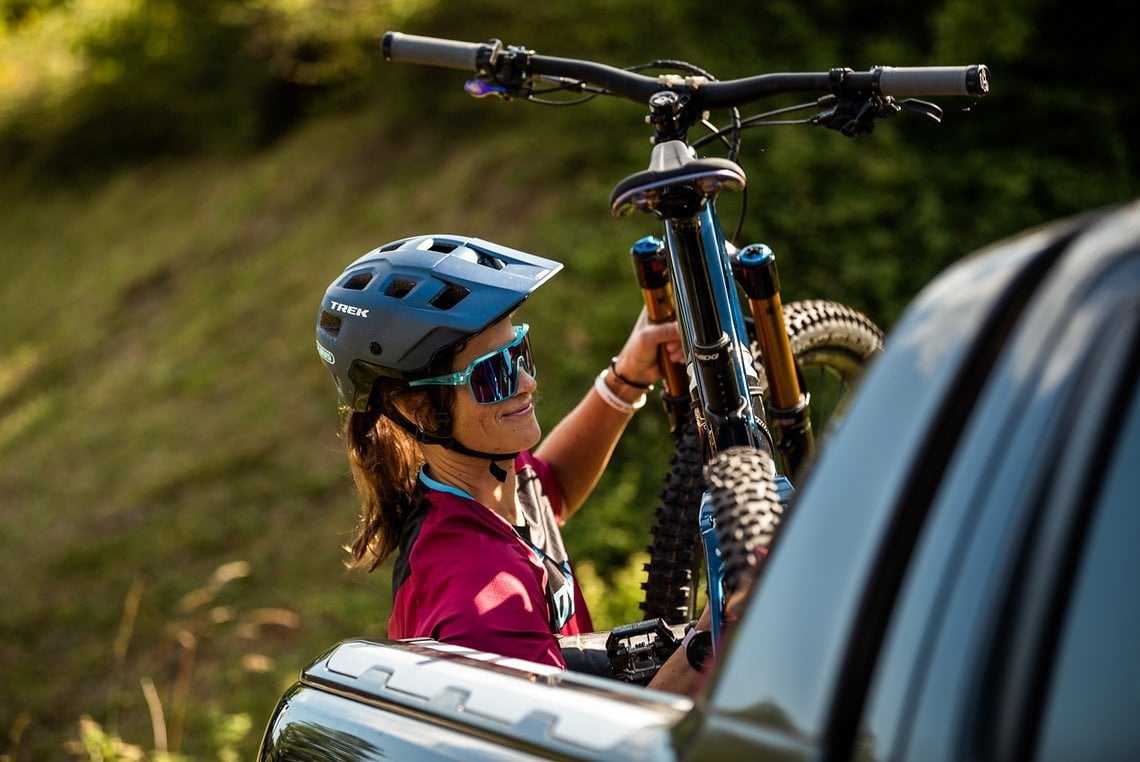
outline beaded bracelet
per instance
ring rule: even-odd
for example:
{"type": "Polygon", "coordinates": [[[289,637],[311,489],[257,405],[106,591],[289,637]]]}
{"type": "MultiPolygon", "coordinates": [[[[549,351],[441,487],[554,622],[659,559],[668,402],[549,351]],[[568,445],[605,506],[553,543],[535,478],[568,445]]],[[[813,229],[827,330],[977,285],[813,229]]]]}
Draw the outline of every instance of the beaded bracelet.
{"type": "Polygon", "coordinates": [[[648,384],[634,381],[621,374],[617,369],[616,363],[618,358],[614,356],[611,361],[610,370],[614,377],[620,382],[628,386],[646,391],[652,391],[655,386],[651,383],[648,384]]]}
{"type": "Polygon", "coordinates": [[[646,394],[642,394],[639,399],[633,402],[628,402],[620,398],[606,383],[605,378],[610,371],[607,367],[595,379],[594,387],[599,396],[613,409],[626,414],[634,413],[646,404],[646,394]]]}

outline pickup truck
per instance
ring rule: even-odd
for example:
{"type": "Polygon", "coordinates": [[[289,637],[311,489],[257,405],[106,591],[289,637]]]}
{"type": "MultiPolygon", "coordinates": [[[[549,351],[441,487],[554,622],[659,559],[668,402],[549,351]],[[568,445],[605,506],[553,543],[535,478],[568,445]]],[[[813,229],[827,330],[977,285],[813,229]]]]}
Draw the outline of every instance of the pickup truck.
{"type": "Polygon", "coordinates": [[[1135,596],[1140,570],[1140,202],[1057,222],[995,245],[955,264],[919,295],[898,324],[796,498],[744,609],[698,695],[690,698],[429,641],[342,642],[311,664],[275,707],[264,736],[260,759],[403,760],[958,759],[1140,760],[1140,607],[1135,596]]]}

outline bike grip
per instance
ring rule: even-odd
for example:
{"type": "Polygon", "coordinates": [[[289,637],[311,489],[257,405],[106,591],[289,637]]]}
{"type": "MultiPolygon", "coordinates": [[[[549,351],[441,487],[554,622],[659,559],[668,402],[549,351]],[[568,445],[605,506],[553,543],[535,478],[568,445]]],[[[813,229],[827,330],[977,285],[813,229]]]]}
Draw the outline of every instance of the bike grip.
{"type": "Polygon", "coordinates": [[[893,96],[932,96],[983,95],[989,92],[989,68],[982,64],[965,66],[925,67],[882,67],[878,79],[879,89],[882,94],[893,96]]]}
{"type": "Polygon", "coordinates": [[[478,54],[484,43],[474,43],[400,33],[389,31],[383,36],[381,47],[384,58],[391,61],[460,69],[476,72],[478,54]]]}

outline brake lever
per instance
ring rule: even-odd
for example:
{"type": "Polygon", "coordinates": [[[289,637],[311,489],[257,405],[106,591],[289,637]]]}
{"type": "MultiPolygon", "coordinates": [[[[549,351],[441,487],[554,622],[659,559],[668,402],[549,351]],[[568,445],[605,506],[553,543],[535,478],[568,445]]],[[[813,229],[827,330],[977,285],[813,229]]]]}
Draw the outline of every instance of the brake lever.
{"type": "Polygon", "coordinates": [[[493,82],[490,78],[484,77],[477,77],[464,83],[464,89],[467,94],[476,98],[484,98],[490,96],[497,96],[505,99],[509,99],[507,88],[500,84],[493,82]]]}
{"type": "Polygon", "coordinates": [[[465,92],[476,98],[495,96],[508,100],[518,97],[526,98],[531,91],[526,85],[529,76],[530,62],[534,52],[522,46],[508,46],[504,48],[499,40],[491,40],[486,47],[488,52],[478,62],[478,74],[464,85],[465,92]]]}
{"type": "Polygon", "coordinates": [[[906,99],[897,102],[891,97],[868,93],[861,93],[851,96],[839,97],[832,95],[821,97],[816,103],[823,111],[808,121],[812,124],[833,129],[848,137],[872,133],[875,120],[893,116],[903,110],[925,116],[940,124],[943,114],[943,109],[935,104],[917,99],[906,99]]]}
{"type": "Polygon", "coordinates": [[[514,98],[528,98],[531,93],[530,88],[507,85],[485,76],[478,76],[464,83],[464,90],[470,96],[481,99],[491,96],[499,97],[503,100],[510,100],[514,98]]]}
{"type": "Polygon", "coordinates": [[[916,99],[907,99],[901,102],[901,104],[904,110],[926,116],[932,119],[937,123],[940,123],[944,112],[942,108],[933,103],[916,99]]]}

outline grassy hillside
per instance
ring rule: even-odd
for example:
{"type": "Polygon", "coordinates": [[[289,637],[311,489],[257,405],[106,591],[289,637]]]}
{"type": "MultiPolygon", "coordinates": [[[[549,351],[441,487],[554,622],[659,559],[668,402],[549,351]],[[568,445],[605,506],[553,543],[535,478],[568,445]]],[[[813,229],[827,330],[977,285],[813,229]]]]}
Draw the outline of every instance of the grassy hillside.
{"type": "MultiPolygon", "coordinates": [[[[163,728],[167,747],[194,758],[250,758],[275,699],[303,665],[340,638],[383,635],[389,605],[388,572],[348,574],[340,548],[355,520],[354,498],[339,445],[333,387],[313,348],[313,321],[323,287],[355,256],[399,236],[434,231],[478,235],[562,260],[568,268],[525,307],[542,373],[540,418],[548,429],[579,397],[620,344],[640,305],[626,253],[631,242],[654,229],[649,219],[611,221],[606,204],[613,183],[646,163],[645,131],[631,107],[609,101],[560,110],[463,99],[458,75],[408,69],[378,75],[382,87],[361,113],[315,118],[262,151],[150,163],[76,181],[0,179],[0,573],[7,582],[0,607],[0,733],[0,759],[57,759],[86,714],[106,732],[150,750],[161,746],[153,728],[163,728]]],[[[947,262],[995,238],[1051,217],[1135,194],[1135,138],[1100,139],[1073,116],[1101,113],[1078,98],[1083,84],[1066,85],[1073,106],[1029,103],[1040,91],[1004,84],[999,70],[993,95],[966,114],[952,108],[941,128],[915,117],[888,122],[860,143],[808,129],[771,132],[745,141],[751,193],[743,243],[763,239],[776,248],[789,298],[824,296],[852,303],[889,328],[910,296],[947,262]],[[1076,125],[1048,131],[1050,149],[1034,149],[1012,125],[1076,125]]],[[[601,626],[636,618],[636,573],[665,453],[663,416],[650,408],[638,415],[595,499],[566,531],[601,626]]],[[[773,4],[788,34],[778,46],[717,47],[743,24],[727,12],[705,36],[707,46],[738,67],[768,53],[807,67],[898,59],[886,34],[859,50],[797,44],[794,4],[773,4]]],[[[560,46],[561,21],[527,42],[570,56],[578,44],[560,46]]],[[[598,28],[596,46],[612,52],[621,30],[598,28]]],[[[734,223],[739,199],[725,199],[721,216],[734,223]]]]}
{"type": "MultiPolygon", "coordinates": [[[[253,726],[242,749],[246,757],[277,694],[308,660],[341,637],[384,635],[389,582],[385,571],[364,579],[344,572],[340,547],[354,520],[354,504],[337,438],[333,388],[313,349],[312,322],[322,289],[352,257],[409,232],[462,231],[544,251],[572,264],[529,308],[546,389],[541,415],[547,426],[569,407],[616,348],[638,307],[636,288],[617,285],[627,273],[626,247],[642,230],[606,219],[602,179],[534,194],[540,171],[535,163],[512,161],[510,173],[497,166],[514,154],[509,138],[455,146],[455,161],[434,163],[444,137],[385,135],[374,112],[317,122],[261,155],[148,166],[78,188],[5,188],[0,219],[4,275],[0,283],[0,573],[9,581],[0,614],[1,726],[18,730],[21,760],[57,756],[63,734],[75,734],[82,713],[149,748],[152,726],[142,684],[152,680],[173,736],[182,724],[183,750],[210,757],[222,715],[246,714],[253,726]]],[[[644,518],[628,514],[601,544],[606,571],[643,544],[644,518]]],[[[653,492],[619,465],[611,501],[653,492]]],[[[661,418],[651,413],[638,426],[650,434],[662,432],[661,418]]]]}

